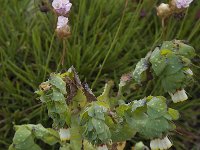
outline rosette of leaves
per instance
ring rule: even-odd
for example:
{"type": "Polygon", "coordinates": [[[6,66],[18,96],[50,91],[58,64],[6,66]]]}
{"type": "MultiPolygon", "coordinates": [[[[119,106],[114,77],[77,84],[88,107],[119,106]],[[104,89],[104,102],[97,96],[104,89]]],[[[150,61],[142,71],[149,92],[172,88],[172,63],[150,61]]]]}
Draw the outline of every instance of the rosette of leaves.
{"type": "Polygon", "coordinates": [[[191,59],[195,56],[195,52],[194,48],[190,46],[183,43],[184,42],[176,40],[172,41],[164,41],[160,48],[157,47],[152,53],[150,58],[151,68],[152,66],[152,71],[161,83],[161,85],[163,88],[165,92],[175,93],[176,91],[177,90],[182,89],[187,85],[188,85],[190,80],[192,79],[190,74],[188,74],[185,70],[189,69],[189,68],[191,64],[191,59]]]}
{"type": "Polygon", "coordinates": [[[129,108],[124,111],[124,115],[128,123],[131,124],[134,129],[143,137],[147,139],[162,138],[160,137],[166,136],[169,132],[174,130],[175,129],[175,125],[173,124],[172,120],[175,120],[179,118],[179,112],[175,110],[167,107],[166,100],[164,97],[160,96],[154,97],[150,96],[146,98],[141,100],[135,101],[129,104],[131,107],[131,109],[129,108]]]}
{"type": "Polygon", "coordinates": [[[35,143],[35,139],[37,139],[41,140],[46,143],[50,145],[53,145],[59,142],[60,142],[60,140],[58,132],[52,129],[48,128],[44,128],[41,124],[36,125],[30,124],[26,124],[28,125],[19,125],[15,126],[15,127],[16,132],[13,139],[13,143],[10,145],[9,150],[41,150],[41,148],[35,143]]]}
{"type": "Polygon", "coordinates": [[[88,141],[94,145],[99,145],[110,142],[111,138],[111,134],[108,125],[105,123],[106,119],[105,117],[108,110],[108,109],[103,103],[99,102],[92,102],[90,106],[85,109],[85,110],[81,115],[81,122],[80,122],[84,129],[83,133],[84,139],[85,137],[88,141]]]}

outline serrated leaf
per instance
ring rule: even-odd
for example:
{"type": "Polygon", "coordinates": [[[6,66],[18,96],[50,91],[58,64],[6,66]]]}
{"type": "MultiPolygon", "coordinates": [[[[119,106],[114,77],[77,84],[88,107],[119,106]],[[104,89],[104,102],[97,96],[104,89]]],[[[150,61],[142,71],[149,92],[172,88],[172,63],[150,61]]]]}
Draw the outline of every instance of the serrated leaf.
{"type": "Polygon", "coordinates": [[[55,74],[53,72],[50,76],[50,78],[49,82],[57,88],[64,94],[68,93],[66,91],[66,84],[63,80],[59,74],[55,74]]]}

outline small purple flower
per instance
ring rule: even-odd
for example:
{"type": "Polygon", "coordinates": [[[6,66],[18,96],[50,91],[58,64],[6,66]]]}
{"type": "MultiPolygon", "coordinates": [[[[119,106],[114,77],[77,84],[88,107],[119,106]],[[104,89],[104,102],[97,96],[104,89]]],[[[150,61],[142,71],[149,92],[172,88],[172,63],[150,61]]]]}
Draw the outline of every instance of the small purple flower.
{"type": "Polygon", "coordinates": [[[68,18],[63,16],[59,16],[58,18],[57,25],[57,29],[59,29],[67,26],[68,24],[68,18]]]}
{"type": "Polygon", "coordinates": [[[176,6],[177,8],[182,9],[180,8],[185,8],[189,7],[190,3],[194,0],[175,0],[176,6]]]}
{"type": "Polygon", "coordinates": [[[72,5],[69,0],[53,0],[52,5],[56,12],[62,15],[66,15],[70,10],[72,5]]]}

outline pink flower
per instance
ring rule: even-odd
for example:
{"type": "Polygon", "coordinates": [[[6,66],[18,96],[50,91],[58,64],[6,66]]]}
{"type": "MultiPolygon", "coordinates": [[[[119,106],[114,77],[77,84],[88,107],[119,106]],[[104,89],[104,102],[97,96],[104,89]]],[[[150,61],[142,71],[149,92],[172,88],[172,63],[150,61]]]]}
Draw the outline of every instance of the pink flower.
{"type": "Polygon", "coordinates": [[[66,15],[70,10],[72,5],[69,0],[53,0],[52,5],[56,12],[61,15],[66,15]]]}
{"type": "Polygon", "coordinates": [[[57,25],[57,29],[65,27],[68,25],[68,18],[63,16],[59,16],[58,18],[57,25]]]}
{"type": "Polygon", "coordinates": [[[190,3],[194,0],[175,0],[176,6],[177,8],[182,9],[180,8],[185,8],[189,7],[190,3]]]}

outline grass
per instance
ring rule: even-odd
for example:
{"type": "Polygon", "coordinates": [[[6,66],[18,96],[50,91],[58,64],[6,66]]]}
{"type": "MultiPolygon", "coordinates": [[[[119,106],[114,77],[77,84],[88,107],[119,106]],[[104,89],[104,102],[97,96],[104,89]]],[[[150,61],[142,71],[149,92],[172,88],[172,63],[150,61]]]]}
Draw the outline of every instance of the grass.
{"type": "MultiPolygon", "coordinates": [[[[102,92],[102,88],[107,80],[113,79],[117,86],[121,74],[131,71],[134,67],[137,61],[162,41],[162,29],[160,19],[156,16],[155,5],[161,2],[153,0],[143,1],[138,2],[131,0],[127,1],[127,6],[125,0],[100,0],[72,0],[73,6],[70,16],[71,31],[72,35],[69,39],[62,41],[55,36],[54,31],[56,24],[56,17],[50,12],[46,13],[42,13],[39,8],[40,1],[12,0],[1,2],[0,11],[0,111],[0,149],[4,149],[8,147],[14,134],[13,128],[13,124],[33,123],[43,123],[46,127],[50,126],[45,107],[40,104],[36,99],[34,92],[40,83],[47,79],[51,72],[67,70],[72,64],[77,70],[82,80],[87,82],[93,87],[93,91],[98,95],[102,92]],[[59,64],[63,48],[66,48],[66,52],[64,65],[59,64]],[[142,11],[145,11],[145,17],[140,16],[142,11]]],[[[171,105],[181,111],[181,120],[177,122],[181,129],[179,134],[174,133],[175,143],[176,149],[197,149],[200,147],[198,142],[200,135],[199,129],[200,121],[200,97],[199,92],[200,88],[198,76],[199,72],[198,68],[199,64],[199,59],[194,59],[195,81],[187,90],[190,95],[191,100],[182,104],[171,105]]],[[[187,11],[184,17],[179,20],[173,17],[169,19],[166,28],[165,40],[180,39],[188,40],[190,44],[195,47],[198,54],[200,51],[200,44],[199,40],[200,26],[200,19],[195,18],[200,6],[200,2],[196,0],[187,11]]],[[[143,97],[147,94],[158,95],[163,93],[151,83],[138,91],[133,92],[132,99],[137,99],[143,97]]]]}

